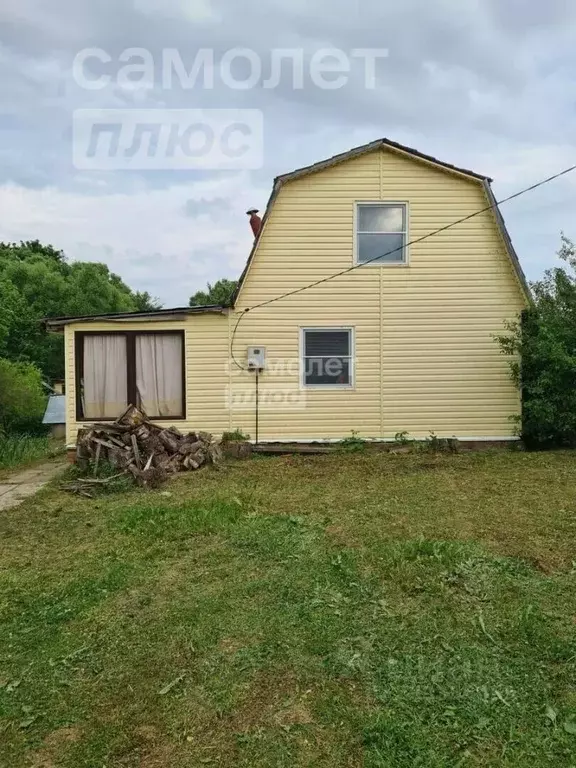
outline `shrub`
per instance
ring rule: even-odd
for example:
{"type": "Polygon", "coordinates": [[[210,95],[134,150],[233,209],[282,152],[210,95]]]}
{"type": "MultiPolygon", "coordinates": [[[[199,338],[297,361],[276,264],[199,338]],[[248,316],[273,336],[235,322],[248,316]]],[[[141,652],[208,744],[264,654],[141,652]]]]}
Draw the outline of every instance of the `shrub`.
{"type": "Polygon", "coordinates": [[[562,245],[558,255],[568,264],[567,268],[558,267],[547,271],[542,280],[532,284],[535,304],[522,314],[521,320],[508,326],[508,334],[498,337],[503,353],[513,356],[511,367],[513,379],[522,390],[522,414],[517,417],[520,434],[528,448],[542,448],[560,446],[576,446],[576,246],[562,234],[562,245]]]}
{"type": "Polygon", "coordinates": [[[47,400],[43,390],[41,371],[31,363],[16,363],[0,358],[0,433],[39,433],[43,432],[42,420],[47,400]]]}

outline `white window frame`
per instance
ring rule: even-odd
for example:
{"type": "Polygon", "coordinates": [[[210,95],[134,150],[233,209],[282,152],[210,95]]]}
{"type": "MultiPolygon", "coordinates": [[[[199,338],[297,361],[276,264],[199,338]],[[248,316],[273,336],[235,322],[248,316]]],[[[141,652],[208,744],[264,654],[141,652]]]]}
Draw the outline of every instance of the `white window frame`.
{"type": "Polygon", "coordinates": [[[355,328],[352,326],[305,326],[300,328],[299,362],[300,368],[300,389],[314,389],[331,391],[334,390],[351,390],[355,389],[355,328]],[[305,356],[306,347],[305,342],[305,336],[308,331],[315,332],[347,331],[349,335],[350,383],[345,384],[307,384],[305,380],[306,359],[305,356]]]}
{"type": "Polygon", "coordinates": [[[378,200],[361,200],[354,203],[354,244],[353,248],[354,252],[354,264],[369,267],[405,267],[409,266],[409,249],[408,244],[410,240],[409,232],[410,212],[409,201],[378,200]],[[405,210],[405,227],[404,231],[405,239],[404,253],[405,257],[403,261],[393,262],[381,262],[377,261],[369,262],[360,262],[358,258],[358,234],[398,234],[398,232],[358,232],[359,216],[359,209],[363,206],[403,206],[405,210]]]}

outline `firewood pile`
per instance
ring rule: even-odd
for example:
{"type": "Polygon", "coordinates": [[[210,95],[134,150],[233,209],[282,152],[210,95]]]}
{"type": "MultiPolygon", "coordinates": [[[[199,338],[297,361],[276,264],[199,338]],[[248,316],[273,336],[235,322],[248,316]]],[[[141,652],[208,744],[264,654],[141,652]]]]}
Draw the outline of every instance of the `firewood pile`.
{"type": "MultiPolygon", "coordinates": [[[[106,463],[120,474],[113,476],[132,475],[137,484],[146,487],[159,487],[170,475],[181,472],[197,470],[206,465],[219,465],[222,458],[220,444],[211,434],[204,432],[192,432],[184,434],[175,427],[164,429],[148,419],[145,413],[132,405],[116,422],[95,424],[79,431],[77,439],[77,463],[80,469],[91,469],[96,476],[99,467],[106,463]]],[[[68,488],[78,492],[87,491],[94,488],[95,482],[107,482],[110,478],[99,480],[85,478],[77,482],[86,486],[80,489],[68,488]]]]}

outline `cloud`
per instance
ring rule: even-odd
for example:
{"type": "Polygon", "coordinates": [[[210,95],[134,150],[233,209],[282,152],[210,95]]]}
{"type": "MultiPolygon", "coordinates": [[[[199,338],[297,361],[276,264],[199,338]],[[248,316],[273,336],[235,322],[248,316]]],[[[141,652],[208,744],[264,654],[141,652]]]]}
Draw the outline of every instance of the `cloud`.
{"type": "MultiPolygon", "coordinates": [[[[271,0],[264,6],[255,0],[100,0],[96,3],[78,0],[24,0],[0,5],[0,194],[0,239],[42,238],[64,248],[72,258],[103,259],[133,286],[160,294],[167,304],[179,304],[206,281],[239,273],[251,244],[244,213],[249,204],[264,207],[274,176],[385,135],[451,162],[493,175],[497,194],[504,196],[574,162],[576,127],[573,86],[576,5],[560,0],[528,5],[522,0],[405,0],[401,3],[339,0],[271,0]],[[74,110],[85,108],[249,108],[262,110],[265,121],[265,166],[253,172],[79,172],[72,163],[71,126],[74,110]],[[310,81],[310,59],[320,48],[388,48],[388,58],[378,61],[376,89],[365,88],[363,63],[354,61],[347,87],[322,91],[310,81]],[[216,66],[215,88],[162,88],[161,51],[176,48],[189,72],[200,49],[213,49],[216,66]],[[238,47],[256,50],[264,67],[256,88],[235,90],[223,85],[218,64],[225,51],[238,47]],[[155,64],[147,89],[125,91],[116,84],[121,52],[133,46],[149,49],[155,64]],[[112,75],[110,86],[97,91],[80,88],[71,75],[75,54],[87,47],[103,48],[113,60],[92,65],[94,75],[112,75]],[[269,77],[276,48],[303,51],[305,87],[293,88],[293,71],[285,62],[278,87],[266,88],[261,83],[269,77]]],[[[522,260],[532,278],[552,263],[562,226],[570,233],[575,192],[573,179],[565,179],[509,204],[504,211],[522,260]]],[[[239,60],[232,74],[246,75],[239,60]]]]}
{"type": "Polygon", "coordinates": [[[188,0],[134,0],[134,9],[139,12],[149,15],[164,16],[179,19],[184,19],[189,22],[195,23],[212,22],[221,21],[221,16],[215,7],[215,3],[210,0],[194,0],[191,2],[188,0]]]}
{"type": "Polygon", "coordinates": [[[0,186],[0,205],[4,220],[2,235],[4,240],[16,241],[27,231],[27,237],[56,244],[72,259],[103,261],[133,287],[159,296],[166,305],[185,305],[190,295],[216,276],[237,276],[242,269],[252,240],[245,212],[252,197],[263,193],[251,185],[245,175],[238,178],[176,185],[160,190],[143,190],[129,194],[83,195],[46,188],[41,190],[12,185],[0,186]]]}

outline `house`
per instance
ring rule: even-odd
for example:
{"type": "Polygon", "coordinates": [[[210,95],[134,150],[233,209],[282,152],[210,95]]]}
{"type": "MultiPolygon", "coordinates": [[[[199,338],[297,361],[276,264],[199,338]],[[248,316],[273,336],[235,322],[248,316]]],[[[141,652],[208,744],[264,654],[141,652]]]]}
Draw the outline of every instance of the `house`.
{"type": "Polygon", "coordinates": [[[431,433],[473,441],[501,441],[515,438],[511,417],[520,411],[519,393],[510,381],[508,365],[493,337],[531,301],[526,280],[494,199],[488,177],[449,164],[384,138],[276,179],[263,221],[231,305],[168,309],[150,312],[46,320],[48,330],[65,333],[66,367],[67,442],[71,447],[82,423],[115,418],[134,400],[162,424],[221,433],[238,428],[261,441],[301,441],[340,440],[355,431],[366,438],[391,440],[400,431],[422,439],[431,433]]]}

